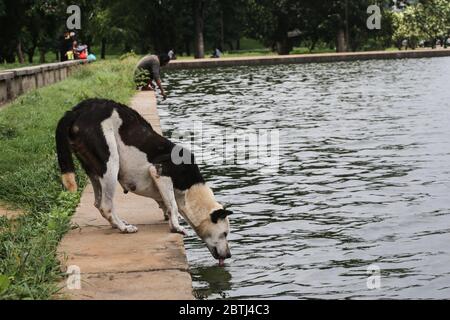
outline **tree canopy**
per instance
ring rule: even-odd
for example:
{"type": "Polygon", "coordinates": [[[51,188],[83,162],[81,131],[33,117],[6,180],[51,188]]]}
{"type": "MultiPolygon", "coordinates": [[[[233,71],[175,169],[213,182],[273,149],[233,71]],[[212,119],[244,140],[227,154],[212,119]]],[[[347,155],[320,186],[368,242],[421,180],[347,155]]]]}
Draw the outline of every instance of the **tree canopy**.
{"type": "MultiPolygon", "coordinates": [[[[103,58],[111,47],[126,53],[132,50],[139,53],[164,52],[173,49],[179,54],[194,55],[199,58],[215,48],[226,50],[240,50],[240,40],[244,37],[255,39],[280,54],[289,54],[295,45],[307,46],[311,51],[319,44],[341,51],[350,51],[385,48],[403,39],[409,39],[412,44],[422,40],[428,40],[434,43],[437,38],[448,36],[450,25],[450,0],[378,0],[275,0],[76,0],[81,9],[82,28],[77,32],[84,43],[101,49],[99,53],[103,58]],[[376,3],[382,8],[382,26],[380,30],[369,30],[366,25],[367,7],[376,3]]],[[[0,0],[0,62],[32,61],[35,53],[39,54],[41,62],[45,62],[45,52],[57,52],[68,15],[65,10],[74,1],[62,0],[0,0]]]]}

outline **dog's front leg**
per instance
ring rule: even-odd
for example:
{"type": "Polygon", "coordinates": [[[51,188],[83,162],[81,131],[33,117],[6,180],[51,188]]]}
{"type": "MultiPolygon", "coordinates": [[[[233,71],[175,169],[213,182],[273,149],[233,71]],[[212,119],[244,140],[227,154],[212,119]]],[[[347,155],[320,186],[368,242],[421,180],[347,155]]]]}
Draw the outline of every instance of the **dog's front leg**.
{"type": "Polygon", "coordinates": [[[173,184],[171,178],[167,176],[161,176],[157,173],[157,169],[152,165],[149,169],[150,175],[157,187],[163,200],[169,214],[169,223],[171,231],[179,234],[187,235],[186,230],[179,224],[178,213],[178,207],[175,198],[173,184]]]}

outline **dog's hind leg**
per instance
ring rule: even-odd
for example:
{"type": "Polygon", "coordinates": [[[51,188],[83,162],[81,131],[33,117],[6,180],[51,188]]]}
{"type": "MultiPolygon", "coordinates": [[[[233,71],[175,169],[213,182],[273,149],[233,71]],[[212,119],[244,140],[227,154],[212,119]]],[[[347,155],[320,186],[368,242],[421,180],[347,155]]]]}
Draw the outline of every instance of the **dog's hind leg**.
{"type": "Polygon", "coordinates": [[[169,215],[168,210],[164,202],[165,201],[157,201],[158,204],[160,208],[163,212],[164,216],[164,220],[167,221],[169,220],[169,215]]]}
{"type": "MultiPolygon", "coordinates": [[[[113,207],[113,204],[107,205],[109,204],[101,201],[107,198],[105,196],[103,193],[103,189],[102,184],[98,176],[90,176],[90,180],[93,187],[94,192],[95,200],[94,206],[98,209],[102,216],[111,224],[113,228],[119,228],[117,223],[114,222],[112,215],[112,209],[109,207],[113,207]]],[[[112,198],[111,201],[112,203],[112,198]]]]}
{"type": "Polygon", "coordinates": [[[112,227],[118,229],[124,233],[134,233],[138,231],[137,227],[132,225],[128,224],[119,217],[116,212],[113,199],[116,191],[117,182],[118,164],[117,166],[117,171],[113,163],[110,168],[110,163],[109,161],[107,171],[105,175],[101,178],[99,180],[101,187],[101,197],[100,201],[99,210],[103,217],[111,223],[112,227]]]}
{"type": "Polygon", "coordinates": [[[95,202],[94,201],[94,205],[98,210],[100,207],[102,195],[102,190],[100,182],[98,177],[96,176],[90,175],[89,178],[93,187],[95,202]]]}
{"type": "Polygon", "coordinates": [[[169,223],[171,231],[179,234],[187,235],[186,230],[179,224],[178,215],[178,208],[175,197],[174,192],[173,184],[171,178],[164,176],[160,176],[154,166],[149,167],[149,172],[151,177],[155,183],[160,193],[162,199],[167,210],[169,218],[169,223]]]}
{"type": "Polygon", "coordinates": [[[114,134],[112,130],[107,130],[107,128],[103,128],[104,133],[110,153],[109,159],[107,163],[107,169],[105,174],[98,179],[101,187],[101,196],[99,210],[103,217],[109,221],[113,228],[117,228],[124,233],[134,233],[138,231],[138,227],[125,223],[117,214],[114,207],[114,201],[113,201],[118,181],[118,176],[120,164],[119,161],[119,154],[114,134]]]}

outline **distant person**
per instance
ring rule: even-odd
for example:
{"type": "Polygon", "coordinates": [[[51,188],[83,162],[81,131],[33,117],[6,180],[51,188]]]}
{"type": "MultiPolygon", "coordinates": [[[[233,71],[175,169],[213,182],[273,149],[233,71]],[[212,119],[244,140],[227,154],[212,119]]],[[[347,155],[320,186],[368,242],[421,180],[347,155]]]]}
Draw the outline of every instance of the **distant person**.
{"type": "Polygon", "coordinates": [[[92,52],[88,54],[87,58],[88,62],[93,62],[97,60],[96,56],[92,52]]]}
{"type": "Polygon", "coordinates": [[[88,46],[86,45],[79,45],[77,41],[73,41],[73,50],[75,59],[87,59],[88,53],[88,46]]]}
{"type": "Polygon", "coordinates": [[[70,34],[67,30],[65,33],[64,31],[63,39],[61,40],[60,47],[60,59],[62,62],[65,61],[69,60],[68,52],[72,50],[72,43],[73,43],[71,39],[70,34]]]}
{"type": "Polygon", "coordinates": [[[168,53],[168,55],[171,61],[172,60],[176,60],[177,58],[175,54],[175,52],[172,48],[168,53]]]}
{"type": "Polygon", "coordinates": [[[161,82],[160,74],[161,68],[165,66],[170,62],[170,58],[168,54],[160,54],[159,56],[155,55],[148,55],[142,58],[138,63],[135,69],[134,77],[137,89],[144,90],[154,90],[155,86],[153,85],[153,81],[155,81],[162,95],[164,100],[168,97],[167,96],[161,82]]]}
{"type": "Polygon", "coordinates": [[[212,54],[211,58],[221,58],[222,54],[221,50],[219,48],[215,48],[213,52],[213,56],[212,54]]]}
{"type": "Polygon", "coordinates": [[[407,50],[408,48],[409,43],[407,39],[404,39],[402,42],[402,47],[406,48],[404,49],[407,50]]]}

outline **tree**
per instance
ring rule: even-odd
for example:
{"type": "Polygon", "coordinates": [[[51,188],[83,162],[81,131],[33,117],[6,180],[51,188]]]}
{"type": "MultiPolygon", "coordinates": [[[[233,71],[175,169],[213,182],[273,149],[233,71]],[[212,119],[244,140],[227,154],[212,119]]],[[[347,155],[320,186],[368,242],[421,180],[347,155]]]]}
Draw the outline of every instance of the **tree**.
{"type": "Polygon", "coordinates": [[[450,0],[423,0],[423,1],[410,5],[406,6],[404,10],[392,13],[394,29],[392,37],[397,43],[407,38],[409,47],[415,48],[420,40],[431,40],[432,47],[434,48],[436,43],[436,39],[447,34],[448,34],[450,26],[450,0]]]}
{"type": "Polygon", "coordinates": [[[205,4],[205,0],[193,0],[193,13],[195,21],[195,51],[194,55],[196,59],[200,58],[204,58],[204,33],[203,35],[204,29],[204,20],[205,4]]]}
{"type": "Polygon", "coordinates": [[[90,19],[89,23],[94,27],[91,28],[92,40],[93,42],[100,43],[101,48],[100,51],[100,55],[101,59],[106,59],[106,52],[108,43],[114,42],[119,43],[123,41],[126,37],[126,31],[122,28],[118,26],[114,23],[115,16],[114,15],[114,7],[112,1],[108,0],[100,0],[97,5],[93,10],[90,19]]]}
{"type": "Polygon", "coordinates": [[[20,32],[23,27],[25,19],[25,12],[27,5],[27,1],[23,0],[0,0],[0,31],[1,29],[0,38],[0,62],[14,63],[16,59],[16,52],[19,47],[20,39],[20,32]]]}
{"type": "Polygon", "coordinates": [[[450,27],[450,0],[424,0],[416,5],[408,8],[413,8],[413,18],[416,22],[421,34],[425,36],[428,39],[432,41],[432,47],[435,48],[436,43],[436,39],[448,33],[447,32],[450,27]]]}
{"type": "Polygon", "coordinates": [[[248,4],[247,17],[247,34],[262,41],[266,45],[276,49],[279,54],[287,54],[293,49],[293,44],[291,40],[288,36],[288,32],[297,27],[301,21],[299,18],[299,11],[302,7],[302,3],[292,0],[283,0],[279,1],[271,0],[250,0],[248,4]]]}

